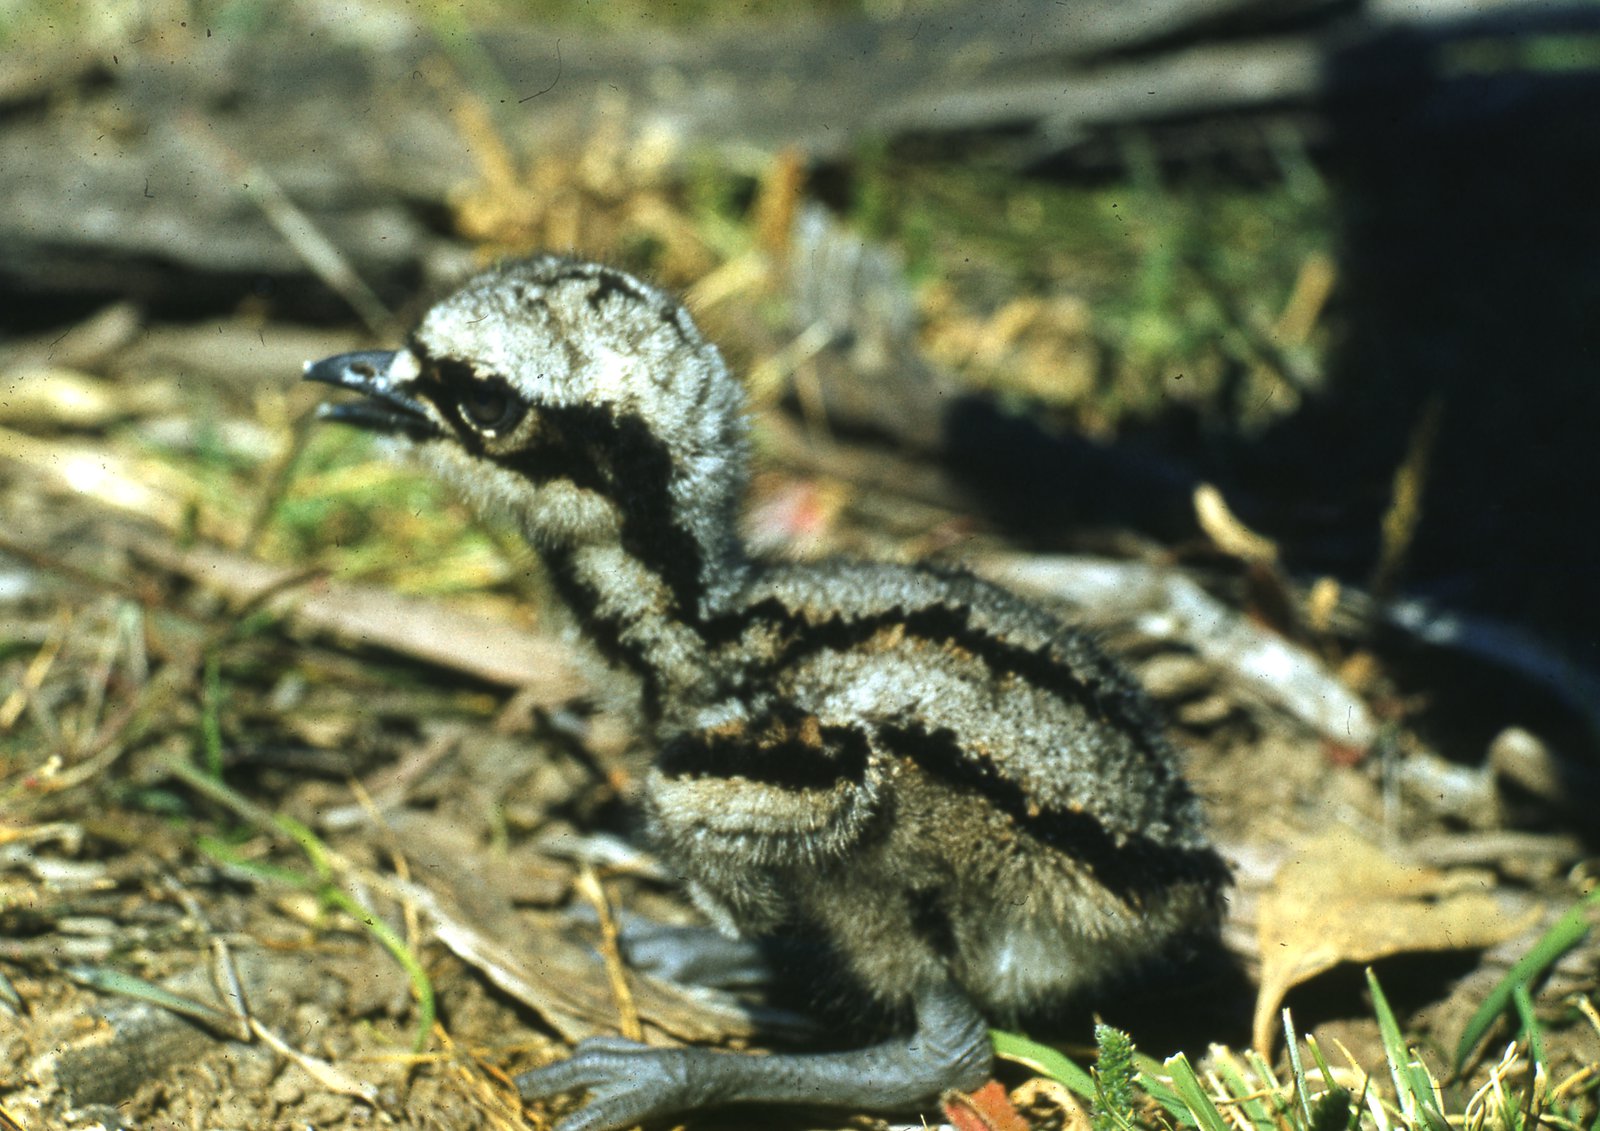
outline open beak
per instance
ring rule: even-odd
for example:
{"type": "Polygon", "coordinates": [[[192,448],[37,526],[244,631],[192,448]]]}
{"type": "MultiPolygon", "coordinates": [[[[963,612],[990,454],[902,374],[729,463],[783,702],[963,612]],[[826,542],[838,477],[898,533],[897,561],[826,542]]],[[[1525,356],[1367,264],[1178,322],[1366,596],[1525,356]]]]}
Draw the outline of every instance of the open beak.
{"type": "Polygon", "coordinates": [[[440,435],[441,431],[423,403],[406,392],[415,373],[415,363],[410,352],[403,351],[359,351],[306,363],[302,379],[350,390],[362,395],[362,399],[321,405],[318,418],[351,425],[382,434],[403,435],[417,441],[440,435]]]}

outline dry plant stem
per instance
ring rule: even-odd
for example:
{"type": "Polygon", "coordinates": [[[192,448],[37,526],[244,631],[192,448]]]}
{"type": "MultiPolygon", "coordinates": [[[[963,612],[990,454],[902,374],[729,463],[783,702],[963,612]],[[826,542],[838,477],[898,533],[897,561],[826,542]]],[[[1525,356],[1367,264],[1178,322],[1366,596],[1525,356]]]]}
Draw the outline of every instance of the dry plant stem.
{"type": "Polygon", "coordinates": [[[1444,408],[1443,398],[1436,393],[1427,400],[1413,428],[1405,456],[1393,479],[1390,504],[1382,518],[1380,558],[1368,587],[1372,595],[1380,601],[1392,595],[1402,573],[1421,518],[1429,466],[1438,435],[1444,408]]]}
{"type": "Polygon", "coordinates": [[[210,623],[206,619],[167,604],[148,586],[137,586],[76,565],[57,555],[0,534],[0,553],[19,559],[42,572],[56,574],[85,587],[118,595],[148,608],[158,608],[199,625],[210,623]]]}
{"type": "Polygon", "coordinates": [[[377,771],[369,783],[353,779],[349,784],[357,804],[328,809],[319,815],[318,826],[325,830],[339,830],[369,823],[389,833],[383,814],[403,804],[411,787],[420,781],[442,761],[455,753],[462,741],[462,734],[452,731],[432,739],[424,747],[407,752],[399,762],[377,771]]]}
{"type": "Polygon", "coordinates": [[[0,706],[0,733],[11,730],[26,708],[29,698],[39,690],[54,664],[65,642],[71,617],[62,617],[52,629],[25,671],[21,683],[0,706]]]}
{"type": "Polygon", "coordinates": [[[320,575],[320,571],[309,571],[286,578],[262,591],[236,609],[231,616],[208,625],[208,630],[191,658],[174,662],[144,684],[105,724],[95,736],[71,753],[77,765],[40,783],[51,792],[61,792],[93,779],[112,765],[141,737],[146,727],[173,699],[198,686],[206,658],[225,644],[254,611],[284,589],[292,588],[320,575]]]}
{"type": "Polygon", "coordinates": [[[1204,483],[1194,489],[1193,502],[1197,520],[1202,529],[1222,550],[1244,560],[1270,566],[1277,561],[1279,553],[1276,543],[1246,526],[1229,507],[1221,491],[1214,484],[1204,483]]]}
{"type": "MultiPolygon", "coordinates": [[[[164,765],[169,774],[192,789],[251,824],[258,830],[285,844],[293,842],[274,813],[204,774],[200,769],[185,759],[171,758],[164,765]]],[[[351,864],[329,848],[323,856],[330,868],[349,868],[351,864]]]]}
{"type": "MultiPolygon", "coordinates": [[[[316,873],[316,883],[307,887],[318,892],[318,896],[362,924],[367,932],[408,975],[419,1012],[419,1023],[414,1050],[420,1052],[434,1023],[435,1001],[432,984],[417,955],[383,918],[369,909],[365,891],[370,874],[322,842],[308,827],[286,815],[275,815],[211,777],[187,759],[169,758],[165,764],[167,772],[196,792],[253,823],[273,838],[292,842],[310,861],[316,873]]],[[[379,879],[380,890],[388,890],[379,879]]]]}
{"type": "MultiPolygon", "coordinates": [[[[19,558],[41,570],[61,574],[78,583],[109,592],[145,608],[158,608],[208,628],[206,644],[197,652],[194,664],[176,664],[143,682],[136,692],[93,731],[86,725],[75,740],[62,735],[57,743],[72,748],[58,752],[57,761],[75,763],[64,772],[33,773],[31,790],[56,794],[92,779],[112,765],[142,732],[145,724],[180,691],[196,682],[200,659],[234,628],[231,621],[219,626],[161,602],[152,592],[78,567],[54,555],[0,536],[0,551],[19,558]]],[[[39,689],[69,631],[65,621],[53,644],[48,640],[24,677],[21,699],[9,698],[0,708],[0,730],[9,729],[25,707],[32,692],[39,689]]],[[[86,722],[100,711],[104,687],[96,694],[93,689],[83,718],[86,722]]],[[[109,679],[109,662],[101,665],[105,677],[109,679]]]]}
{"type": "MultiPolygon", "coordinates": [[[[404,883],[411,882],[412,876],[407,859],[398,846],[397,839],[372,798],[357,779],[351,778],[347,784],[373,826],[382,832],[396,876],[404,883]]],[[[407,899],[400,900],[407,948],[415,953],[423,943],[420,917],[414,900],[407,899]]]]}
{"type": "Polygon", "coordinates": [[[196,671],[192,669],[167,668],[149,681],[105,721],[99,732],[75,752],[76,762],[70,769],[41,778],[34,788],[40,793],[61,793],[93,779],[111,767],[145,732],[149,724],[156,719],[183,690],[196,683],[196,671]]]}
{"type": "MultiPolygon", "coordinates": [[[[82,1040],[68,1039],[51,1051],[48,1072],[70,1105],[123,1102],[154,1076],[164,1075],[179,1064],[194,1062],[216,1047],[218,1037],[192,1020],[166,1009],[152,1009],[149,1001],[119,996],[98,1012],[96,1031],[82,1040]]],[[[289,974],[289,959],[257,953],[248,960],[244,976],[259,988],[289,974]]],[[[197,998],[209,989],[210,975],[206,971],[195,967],[155,987],[182,998],[197,998]]],[[[235,1022],[230,1013],[220,1012],[218,1031],[227,1032],[235,1022]]]]}
{"type": "Polygon", "coordinates": [[[620,951],[617,926],[607,897],[597,874],[591,865],[585,863],[580,870],[576,880],[577,889],[591,905],[597,915],[601,938],[601,951],[619,1016],[619,1031],[622,1036],[635,1041],[642,1040],[643,1034],[635,1001],[627,982],[625,966],[620,951]]]}
{"type": "Polygon", "coordinates": [[[1597,1035],[1600,1035],[1600,1014],[1587,994],[1577,998],[1577,1007],[1588,1022],[1594,1029],[1597,1035]]]}
{"type": "Polygon", "coordinates": [[[253,1017],[249,1022],[251,1031],[257,1038],[283,1056],[297,1064],[322,1086],[338,1094],[346,1095],[372,1105],[378,1104],[379,1091],[376,1085],[355,1080],[330,1062],[297,1049],[253,1017]]]}
{"type": "Polygon", "coordinates": [[[213,955],[212,975],[215,989],[225,1005],[236,1020],[242,1023],[244,1031],[247,1035],[251,1016],[247,999],[232,952],[224,938],[214,936],[211,940],[213,955]]]}
{"type": "Polygon", "coordinates": [[[289,442],[268,471],[262,488],[257,498],[245,536],[238,548],[240,552],[254,556],[262,538],[286,492],[296,466],[307,444],[315,417],[315,410],[308,410],[295,419],[290,430],[289,442]]]}
{"type": "MultiPolygon", "coordinates": [[[[587,685],[572,660],[571,647],[551,634],[531,632],[504,620],[455,610],[440,602],[406,596],[383,589],[328,580],[296,598],[286,614],[300,627],[363,640],[444,668],[466,672],[493,683],[531,689],[542,704],[560,703],[581,694],[587,685]]],[[[213,547],[179,550],[147,538],[134,545],[141,556],[161,567],[250,602],[252,607],[319,574],[290,571],[213,547]]]]}
{"type": "Polygon", "coordinates": [[[436,1024],[433,1036],[441,1050],[439,1054],[408,1058],[409,1062],[418,1065],[431,1062],[442,1063],[457,1082],[462,1092],[484,1118],[486,1126],[494,1131],[525,1131],[526,1125],[512,1079],[495,1064],[484,1059],[486,1053],[481,1049],[464,1050],[457,1046],[443,1025],[436,1024]]]}
{"type": "Polygon", "coordinates": [[[122,649],[125,625],[123,611],[119,609],[102,641],[94,664],[89,673],[84,703],[79,715],[80,720],[76,731],[79,736],[93,733],[98,729],[109,686],[115,667],[117,658],[122,649]]]}
{"type": "Polygon", "coordinates": [[[1275,377],[1290,386],[1298,396],[1312,395],[1322,382],[1322,374],[1297,359],[1292,351],[1309,340],[1332,293],[1337,277],[1335,266],[1329,255],[1315,251],[1303,261],[1290,296],[1279,316],[1266,333],[1261,332],[1243,310],[1237,307],[1230,308],[1234,325],[1249,339],[1252,350],[1260,357],[1253,371],[1256,377],[1275,377]]]}

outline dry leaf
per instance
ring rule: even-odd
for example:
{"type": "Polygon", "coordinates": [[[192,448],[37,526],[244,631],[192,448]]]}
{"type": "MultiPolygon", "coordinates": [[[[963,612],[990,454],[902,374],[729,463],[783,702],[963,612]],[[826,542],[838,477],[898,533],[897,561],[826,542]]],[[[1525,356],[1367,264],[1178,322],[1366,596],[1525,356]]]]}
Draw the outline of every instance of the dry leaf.
{"type": "Polygon", "coordinates": [[[1287,990],[1343,962],[1364,963],[1398,953],[1479,948],[1494,945],[1528,928],[1538,916],[1537,908],[1516,919],[1508,918],[1488,889],[1492,883],[1482,872],[1445,872],[1398,862],[1347,830],[1337,829],[1302,844],[1262,896],[1257,923],[1262,969],[1253,1026],[1253,1044],[1267,1056],[1276,1037],[1276,1017],[1287,990]]]}
{"type": "Polygon", "coordinates": [[[940,1107],[955,1131],[1027,1131],[1029,1125],[1018,1112],[1001,1084],[992,1079],[970,1094],[950,1090],[940,1097],[940,1107]]]}

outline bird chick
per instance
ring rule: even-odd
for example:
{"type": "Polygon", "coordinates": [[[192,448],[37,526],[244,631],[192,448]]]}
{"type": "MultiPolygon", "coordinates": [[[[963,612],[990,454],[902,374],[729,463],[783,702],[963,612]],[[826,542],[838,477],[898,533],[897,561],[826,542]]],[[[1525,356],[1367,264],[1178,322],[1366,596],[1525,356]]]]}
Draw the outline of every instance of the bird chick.
{"type": "Polygon", "coordinates": [[[1227,876],[1146,696],[1088,637],[1014,595],[955,570],[872,563],[776,564],[750,558],[735,525],[748,471],[742,389],[674,299],[628,274],[595,263],[547,255],[486,270],[429,310],[404,349],[345,354],[308,365],[305,377],[363,394],[324,408],[325,417],[396,438],[481,509],[508,518],[541,553],[553,583],[591,644],[632,682],[656,757],[645,784],[647,829],[713,923],[743,937],[800,941],[830,955],[862,997],[902,1024],[888,1040],[838,1053],[755,1056],[593,1038],[568,1059],[518,1078],[528,1099],[587,1090],[591,1100],[559,1124],[561,1131],[605,1131],[717,1104],[763,1102],[899,1111],[986,1081],[993,1057],[985,1026],[1039,1015],[1215,932],[1227,876]]]}

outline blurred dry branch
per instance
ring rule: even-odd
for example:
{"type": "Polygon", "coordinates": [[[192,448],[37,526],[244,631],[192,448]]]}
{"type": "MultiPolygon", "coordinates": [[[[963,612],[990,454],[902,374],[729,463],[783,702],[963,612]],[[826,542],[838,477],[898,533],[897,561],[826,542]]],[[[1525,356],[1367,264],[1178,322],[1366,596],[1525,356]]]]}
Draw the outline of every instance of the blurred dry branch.
{"type": "Polygon", "coordinates": [[[522,688],[536,705],[554,706],[582,695],[587,685],[574,663],[572,650],[560,638],[519,628],[500,619],[455,610],[441,604],[380,589],[323,578],[305,578],[295,570],[274,566],[214,547],[179,549],[157,539],[136,539],[132,548],[143,559],[217,590],[236,602],[248,603],[282,589],[270,603],[287,609],[298,627],[403,654],[505,686],[522,688]]]}
{"type": "MultiPolygon", "coordinates": [[[[220,292],[247,296],[266,286],[285,309],[336,310],[328,280],[378,320],[380,298],[413,293],[418,267],[456,259],[432,218],[453,203],[474,231],[538,228],[541,241],[562,245],[582,235],[567,206],[571,191],[608,194],[599,167],[578,182],[519,177],[517,154],[546,154],[599,133],[627,139],[609,151],[623,159],[676,160],[696,147],[715,147],[746,167],[786,147],[813,160],[840,158],[865,139],[934,139],[942,148],[981,137],[1006,160],[1120,163],[1119,130],[1146,129],[1176,157],[1222,146],[1272,151],[1286,121],[1313,138],[1326,79],[1320,62],[1332,45],[1379,28],[1429,23],[1458,14],[1468,5],[1351,5],[1328,0],[1171,0],[1133,5],[1116,0],[1001,0],[896,16],[747,30],[608,35],[501,27],[455,48],[460,80],[440,62],[447,45],[405,22],[367,28],[361,38],[250,35],[193,22],[96,57],[73,46],[63,59],[10,58],[0,69],[0,102],[9,112],[0,140],[0,293],[113,294],[170,304],[214,302],[220,292]],[[462,196],[474,167],[481,187],[462,196]]],[[[650,229],[667,218],[659,211],[633,217],[650,229]]]]}
{"type": "Polygon", "coordinates": [[[1059,600],[1071,608],[1074,619],[1093,624],[1130,623],[1142,637],[1173,642],[1193,651],[1232,681],[1235,691],[1283,711],[1327,739],[1363,751],[1377,738],[1378,725],[1367,705],[1321,664],[1313,654],[1210,596],[1194,582],[1175,570],[1133,562],[1035,555],[995,556],[979,564],[982,572],[1010,587],[1059,600]]]}

